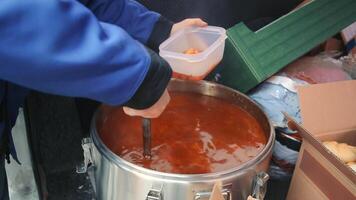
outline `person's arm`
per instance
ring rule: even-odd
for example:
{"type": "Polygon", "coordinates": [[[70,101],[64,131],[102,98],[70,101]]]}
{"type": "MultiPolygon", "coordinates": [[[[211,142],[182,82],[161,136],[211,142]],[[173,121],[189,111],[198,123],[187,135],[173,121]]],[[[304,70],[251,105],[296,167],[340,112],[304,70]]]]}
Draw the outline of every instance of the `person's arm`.
{"type": "Polygon", "coordinates": [[[1,0],[0,6],[0,79],[33,89],[54,94],[89,98],[113,105],[128,104],[137,109],[147,108],[154,104],[162,95],[171,75],[171,71],[168,65],[158,65],[153,62],[143,45],[136,41],[121,28],[110,24],[99,22],[91,12],[78,2],[67,0],[1,0]],[[145,100],[138,95],[140,85],[147,90],[151,91],[145,100]],[[130,102],[135,97],[139,103],[130,102]],[[146,74],[152,74],[148,78],[146,74]]]}
{"type": "Polygon", "coordinates": [[[134,0],[80,0],[80,2],[90,9],[99,20],[108,23],[118,25],[124,29],[133,37],[149,47],[157,52],[159,46],[163,41],[169,37],[172,29],[173,23],[164,17],[157,13],[149,10],[139,3],[134,0]]]}

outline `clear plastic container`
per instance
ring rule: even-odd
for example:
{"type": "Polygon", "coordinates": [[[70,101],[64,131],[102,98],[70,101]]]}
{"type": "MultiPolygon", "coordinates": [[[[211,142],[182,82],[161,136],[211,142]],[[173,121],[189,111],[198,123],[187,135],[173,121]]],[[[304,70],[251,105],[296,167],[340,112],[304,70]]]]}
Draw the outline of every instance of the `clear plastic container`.
{"type": "Polygon", "coordinates": [[[226,34],[226,30],[219,27],[210,26],[201,28],[200,27],[190,28],[178,32],[162,43],[159,48],[161,57],[168,61],[174,72],[174,77],[183,79],[200,80],[204,78],[213,70],[222,59],[225,45],[226,34]],[[197,50],[200,52],[196,54],[185,54],[184,52],[192,48],[197,50]]]}

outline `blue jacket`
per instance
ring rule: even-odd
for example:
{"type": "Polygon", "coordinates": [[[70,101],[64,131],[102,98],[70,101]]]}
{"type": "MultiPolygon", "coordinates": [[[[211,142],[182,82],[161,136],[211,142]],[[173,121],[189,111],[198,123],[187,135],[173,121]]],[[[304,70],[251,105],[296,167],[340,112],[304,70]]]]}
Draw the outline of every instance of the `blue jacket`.
{"type": "MultiPolygon", "coordinates": [[[[89,98],[113,105],[123,104],[130,99],[143,81],[150,66],[151,60],[143,44],[146,44],[160,15],[147,9],[133,0],[84,0],[80,2],[72,0],[0,0],[0,101],[6,98],[8,103],[8,115],[11,127],[14,125],[18,109],[21,105],[29,89],[60,95],[89,98]],[[5,81],[9,83],[9,88],[7,97],[3,95],[5,81]]],[[[11,146],[10,147],[13,159],[18,160],[10,137],[11,146]]],[[[2,131],[4,124],[0,124],[0,135],[2,131]]]]}

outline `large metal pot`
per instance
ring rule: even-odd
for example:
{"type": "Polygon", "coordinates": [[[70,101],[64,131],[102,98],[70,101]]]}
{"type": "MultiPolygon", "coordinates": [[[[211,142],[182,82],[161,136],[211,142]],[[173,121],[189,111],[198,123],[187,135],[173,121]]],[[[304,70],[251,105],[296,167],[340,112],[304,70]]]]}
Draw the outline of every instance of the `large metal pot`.
{"type": "Polygon", "coordinates": [[[274,130],[270,122],[262,110],[251,100],[246,96],[238,92],[226,87],[204,81],[195,82],[178,80],[172,80],[169,86],[169,91],[180,91],[198,93],[204,95],[213,96],[236,104],[248,112],[258,120],[267,136],[268,141],[265,147],[256,157],[245,163],[229,170],[213,173],[191,175],[164,173],[143,168],[128,162],[124,160],[109,150],[101,140],[96,130],[96,115],[93,119],[91,133],[91,137],[83,140],[85,163],[77,170],[81,172],[86,172],[88,164],[92,164],[88,171],[93,173],[93,180],[98,200],[208,200],[215,183],[222,182],[223,186],[223,196],[228,200],[246,199],[248,195],[252,195],[258,198],[263,198],[265,191],[265,184],[268,179],[268,175],[264,173],[268,168],[271,157],[273,144],[275,139],[275,135],[274,130]]]}

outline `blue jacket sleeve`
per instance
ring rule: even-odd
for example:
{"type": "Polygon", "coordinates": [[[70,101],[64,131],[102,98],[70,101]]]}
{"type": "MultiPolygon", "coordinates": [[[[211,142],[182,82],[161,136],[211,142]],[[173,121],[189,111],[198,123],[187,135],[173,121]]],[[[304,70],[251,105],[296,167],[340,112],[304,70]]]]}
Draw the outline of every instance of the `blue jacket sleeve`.
{"type": "Polygon", "coordinates": [[[94,15],[79,2],[68,0],[1,0],[0,8],[0,79],[5,80],[33,89],[49,93],[72,96],[89,98],[113,105],[125,103],[132,97],[144,79],[151,61],[150,56],[141,44],[130,36],[121,28],[117,26],[99,22],[94,15]]]}
{"type": "Polygon", "coordinates": [[[134,0],[80,0],[80,2],[90,9],[100,21],[117,25],[121,27],[127,31],[131,36],[153,49],[153,50],[158,51],[158,47],[163,41],[169,37],[173,23],[159,14],[155,12],[147,10],[144,6],[134,0]]]}
{"type": "Polygon", "coordinates": [[[134,0],[79,0],[94,13],[99,20],[108,23],[117,25],[121,27],[127,31],[132,37],[138,40],[143,43],[146,43],[153,29],[155,24],[158,20],[160,16],[158,13],[151,11],[147,10],[144,6],[134,0]]]}

